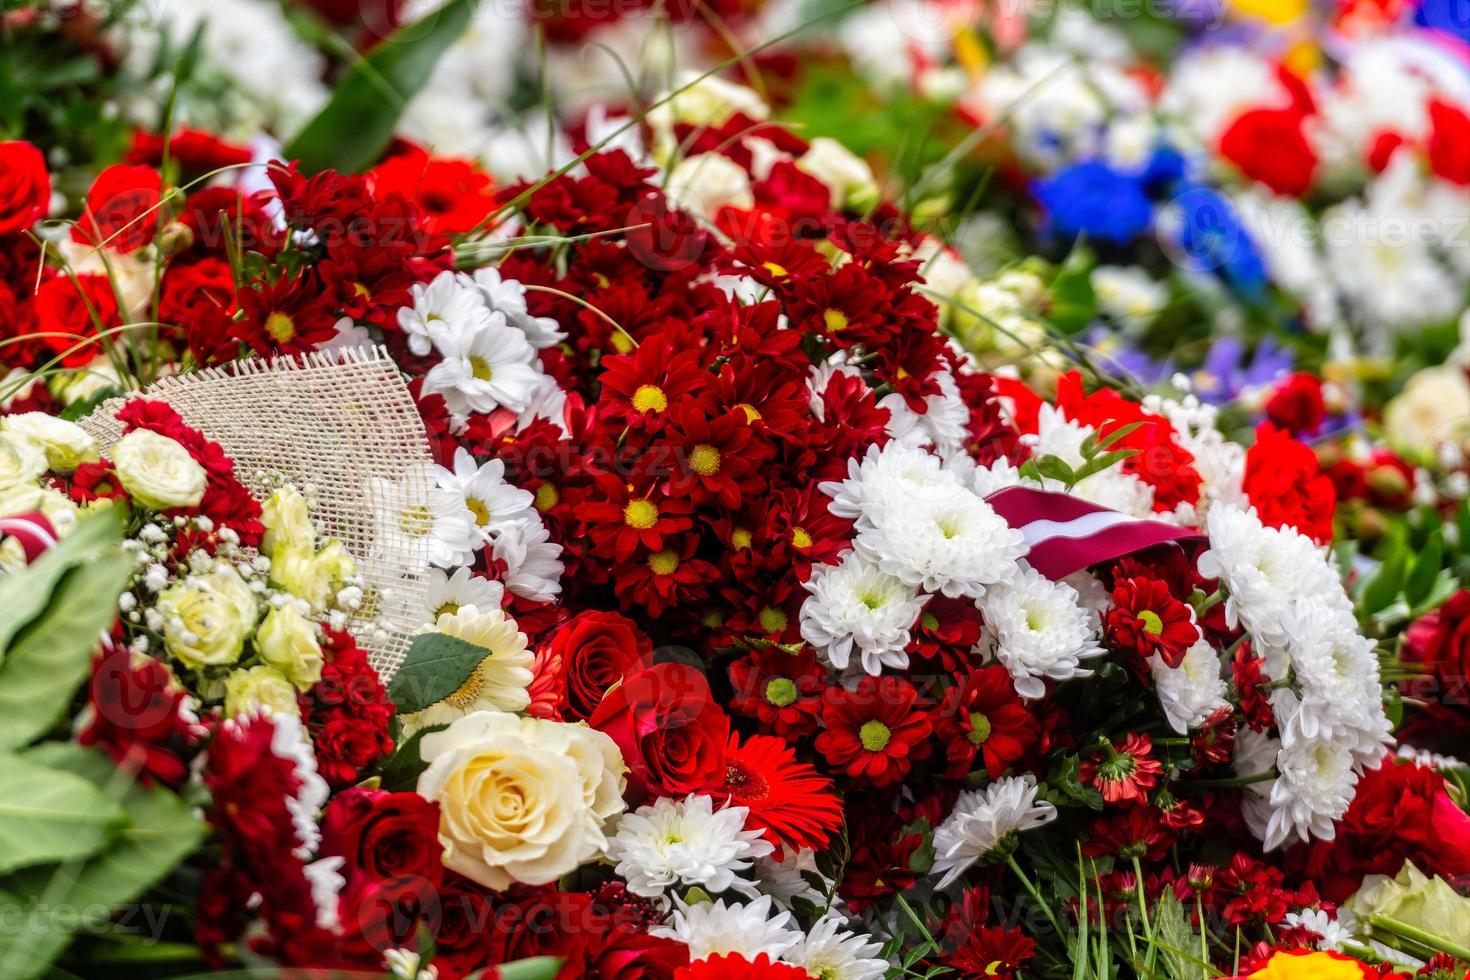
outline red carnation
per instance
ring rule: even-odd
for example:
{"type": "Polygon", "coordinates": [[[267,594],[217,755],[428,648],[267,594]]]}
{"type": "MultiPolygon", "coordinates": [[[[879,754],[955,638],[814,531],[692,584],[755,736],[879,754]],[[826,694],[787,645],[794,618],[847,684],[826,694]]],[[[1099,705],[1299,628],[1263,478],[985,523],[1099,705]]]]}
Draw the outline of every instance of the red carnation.
{"type": "Polygon", "coordinates": [[[1241,113],[1220,136],[1220,154],[1235,164],[1244,175],[1265,185],[1277,194],[1300,198],[1311,186],[1317,162],[1316,155],[1303,131],[1303,116],[1295,109],[1258,108],[1241,113]]]}
{"type": "Polygon", "coordinates": [[[1436,98],[1429,101],[1428,106],[1431,128],[1428,144],[1428,155],[1431,168],[1436,175],[1447,181],[1462,185],[1470,184],[1470,117],[1459,107],[1436,98]]]}
{"type": "Polygon", "coordinates": [[[816,746],[831,765],[844,771],[848,776],[880,788],[893,785],[906,777],[914,762],[930,754],[927,742],[932,726],[929,716],[916,708],[918,693],[908,681],[889,675],[877,677],[864,675],[852,691],[834,687],[824,694],[823,717],[827,729],[817,737],[816,746]]]}
{"type": "Polygon", "coordinates": [[[737,953],[713,955],[676,971],[673,975],[673,980],[809,980],[810,974],[800,967],[780,962],[772,962],[767,954],[761,953],[752,961],[737,953]]]}
{"type": "Polygon", "coordinates": [[[87,722],[76,738],[81,745],[102,747],[120,767],[135,773],[145,786],[155,780],[177,790],[189,776],[185,759],[204,730],[189,719],[186,690],[177,682],[167,664],[147,656],[138,656],[108,640],[94,667],[89,693],[87,722]]]}
{"type": "Polygon", "coordinates": [[[1112,607],[1103,614],[1103,625],[1109,645],[1116,650],[1133,654],[1145,661],[1151,656],[1158,655],[1170,669],[1180,666],[1186,652],[1200,636],[1190,607],[1173,596],[1166,582],[1150,578],[1129,578],[1118,583],[1112,593],[1112,607]]]}
{"type": "Polygon", "coordinates": [[[1255,506],[1264,524],[1275,527],[1291,526],[1319,544],[1331,542],[1337,495],[1331,479],[1323,473],[1315,452],[1308,446],[1266,422],[1257,427],[1256,441],[1247,452],[1243,488],[1251,504],[1255,506]]]}
{"type": "Polygon", "coordinates": [[[27,141],[0,141],[0,235],[18,234],[29,229],[48,212],[50,201],[50,179],[42,152],[27,141]]]}
{"type": "Polygon", "coordinates": [[[710,785],[723,772],[730,721],[715,702],[703,674],[688,666],[666,662],[628,676],[603,699],[589,719],[591,726],[608,734],[616,742],[630,770],[626,798],[635,805],[651,795],[680,797],[710,785]]]}
{"type": "Polygon", "coordinates": [[[1321,382],[1316,376],[1302,371],[1292,374],[1279,384],[1268,399],[1265,408],[1267,417],[1272,423],[1298,437],[1314,435],[1320,427],[1326,415],[1321,382]]]}
{"type": "Polygon", "coordinates": [[[559,658],[566,685],[564,713],[569,720],[585,720],[593,714],[607,690],[626,676],[651,664],[652,643],[633,621],[619,613],[589,610],[579,613],[561,626],[551,638],[547,656],[553,661],[559,658]]]}
{"type": "Polygon", "coordinates": [[[396,194],[417,206],[423,213],[426,227],[434,233],[457,234],[468,232],[479,226],[495,209],[496,199],[491,179],[473,161],[432,156],[420,148],[410,147],[406,151],[386,159],[367,173],[374,196],[380,199],[396,194]]]}

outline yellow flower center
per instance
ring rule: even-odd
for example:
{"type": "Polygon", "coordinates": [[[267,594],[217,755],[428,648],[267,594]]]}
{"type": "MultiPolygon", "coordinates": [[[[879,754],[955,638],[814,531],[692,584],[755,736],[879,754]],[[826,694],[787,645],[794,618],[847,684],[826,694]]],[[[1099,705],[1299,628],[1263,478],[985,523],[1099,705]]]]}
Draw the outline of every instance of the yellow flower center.
{"type": "Polygon", "coordinates": [[[789,706],[796,701],[798,694],[797,686],[790,678],[778,677],[770,680],[766,686],[765,697],[770,704],[779,707],[789,706]]]}
{"type": "Polygon", "coordinates": [[[538,511],[545,512],[549,511],[559,503],[559,492],[555,486],[549,483],[543,483],[537,487],[534,496],[534,504],[538,511]]]}
{"type": "Polygon", "coordinates": [[[739,551],[751,547],[753,539],[751,532],[744,529],[737,529],[732,532],[731,539],[732,546],[739,551]]]}
{"type": "Polygon", "coordinates": [[[823,315],[823,319],[826,330],[831,333],[839,332],[845,329],[849,326],[849,321],[847,316],[839,310],[828,308],[823,315]]]}
{"type": "Polygon", "coordinates": [[[779,278],[784,278],[789,275],[789,271],[784,266],[772,261],[762,263],[762,267],[774,277],[779,278]]]}
{"type": "Polygon", "coordinates": [[[485,358],[478,356],[470,356],[469,361],[472,377],[480,381],[489,382],[493,377],[493,371],[491,365],[485,358]]]}
{"type": "Polygon", "coordinates": [[[809,533],[802,527],[798,526],[793,528],[792,535],[792,546],[799,550],[804,550],[813,546],[813,540],[809,533]]]}
{"type": "Polygon", "coordinates": [[[265,331],[277,344],[285,344],[294,338],[296,331],[294,322],[290,316],[277,310],[268,316],[265,323],[265,331]]]}
{"type": "Polygon", "coordinates": [[[692,450],[689,459],[690,468],[698,475],[705,477],[712,477],[720,472],[721,464],[721,455],[715,447],[707,444],[698,444],[692,450]]]}
{"type": "Polygon", "coordinates": [[[968,740],[974,745],[978,747],[984,744],[990,737],[992,730],[991,724],[987,716],[978,712],[972,712],[969,717],[971,729],[967,735],[968,740]]]}
{"type": "Polygon", "coordinates": [[[466,505],[472,514],[477,525],[481,527],[487,526],[490,520],[489,510],[483,501],[475,498],[470,498],[466,500],[466,505]]]}
{"type": "Polygon", "coordinates": [[[660,413],[666,410],[668,406],[668,400],[664,391],[656,385],[642,385],[635,392],[632,399],[632,405],[638,412],[655,412],[660,413]]]}
{"type": "Polygon", "coordinates": [[[665,576],[673,574],[679,566],[679,560],[676,554],[668,549],[652,554],[648,560],[648,566],[656,575],[665,576]]]}
{"type": "Polygon", "coordinates": [[[883,722],[872,720],[863,724],[859,730],[859,737],[862,745],[868,752],[878,752],[883,750],[891,739],[891,730],[883,722]]]}
{"type": "Polygon", "coordinates": [[[434,614],[434,619],[437,620],[440,616],[447,615],[452,615],[458,613],[461,607],[457,604],[452,602],[445,602],[435,609],[434,614]]]}
{"type": "Polygon", "coordinates": [[[784,631],[788,624],[788,618],[782,610],[772,607],[763,607],[758,614],[758,621],[762,629],[768,633],[779,633],[784,631]]]}
{"type": "Polygon", "coordinates": [[[1143,610],[1137,617],[1142,624],[1145,632],[1153,636],[1158,636],[1162,634],[1163,630],[1163,624],[1160,616],[1152,610],[1143,610]]]}
{"type": "Polygon", "coordinates": [[[624,521],[627,526],[640,530],[652,528],[658,522],[659,512],[657,506],[649,500],[643,499],[634,499],[627,504],[624,511],[624,521]]]}
{"type": "Polygon", "coordinates": [[[735,406],[744,412],[748,424],[761,419],[762,415],[754,406],[748,403],[739,403],[735,406]]]}

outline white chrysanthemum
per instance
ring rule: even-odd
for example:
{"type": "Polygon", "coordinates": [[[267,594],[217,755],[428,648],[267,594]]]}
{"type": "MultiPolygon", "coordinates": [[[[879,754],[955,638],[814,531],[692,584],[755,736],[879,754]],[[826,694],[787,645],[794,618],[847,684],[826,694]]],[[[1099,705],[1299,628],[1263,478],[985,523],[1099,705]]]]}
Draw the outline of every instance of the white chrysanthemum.
{"type": "Polygon", "coordinates": [[[986,628],[977,650],[991,653],[1009,671],[1018,693],[1025,698],[1039,698],[1046,692],[1042,678],[1062,680],[1091,675],[1081,667],[1080,661],[1104,652],[1097,642],[1095,618],[1080,603],[1076,590],[1064,583],[1051,581],[1027,566],[1011,581],[990,589],[980,601],[986,628]]]}
{"type": "Polygon", "coordinates": [[[479,466],[465,448],[456,448],[452,469],[436,465],[437,484],[440,488],[458,494],[473,516],[476,529],[486,543],[515,523],[539,519],[534,508],[534,498],[531,493],[507,482],[504,477],[505,464],[501,459],[492,459],[479,466]]]}
{"type": "Polygon", "coordinates": [[[492,545],[492,556],[505,565],[503,580],[506,589],[519,597],[540,602],[550,601],[560,593],[560,579],[565,567],[560,558],[562,547],[559,543],[551,541],[549,531],[539,519],[532,521],[525,521],[514,524],[498,535],[492,545]]]}
{"type": "Polygon", "coordinates": [[[1170,668],[1159,655],[1150,656],[1148,663],[1152,673],[1159,701],[1172,728],[1182,734],[1199,725],[1215,710],[1229,703],[1226,699],[1227,685],[1222,675],[1220,655],[1205,639],[1199,639],[1189,648],[1177,668],[1170,668]]]}
{"type": "Polygon", "coordinates": [[[1318,596],[1338,606],[1348,603],[1336,574],[1310,539],[1291,528],[1265,528],[1254,509],[1218,505],[1211,508],[1205,521],[1210,548],[1198,557],[1199,572],[1207,578],[1220,580],[1228,592],[1225,611],[1229,625],[1243,624],[1257,641],[1283,646],[1288,636],[1287,621],[1293,600],[1301,596],[1318,596]]]}
{"type": "Polygon", "coordinates": [[[266,724],[272,725],[271,751],[277,758],[292,762],[299,784],[296,792],[283,800],[292,818],[294,833],[293,855],[306,862],[316,850],[321,838],[316,816],[327,803],[330,788],[318,773],[312,747],[298,718],[287,714],[264,714],[247,719],[225,721],[225,725],[266,724]]]}
{"type": "Polygon", "coordinates": [[[434,346],[443,359],[425,374],[424,391],[441,394],[451,415],[460,420],[472,413],[486,413],[503,406],[515,412],[523,411],[540,382],[541,373],[534,349],[520,331],[509,326],[502,314],[492,312],[486,324],[470,331],[458,332],[441,323],[430,324],[430,331],[434,346]]]}
{"type": "Polygon", "coordinates": [[[820,919],[803,939],[787,952],[785,960],[804,969],[813,976],[825,980],[876,980],[885,976],[890,967],[889,962],[879,956],[883,945],[872,940],[871,936],[846,930],[846,923],[841,917],[828,915],[820,919]]]}
{"type": "Polygon", "coordinates": [[[481,289],[466,277],[447,270],[440,273],[427,284],[415,284],[410,287],[412,305],[399,308],[397,315],[398,326],[407,337],[409,350],[417,356],[427,356],[433,348],[432,330],[441,326],[454,335],[470,335],[489,324],[490,312],[481,289]]]}
{"type": "Polygon", "coordinates": [[[1057,812],[1052,803],[1036,802],[1037,785],[1033,775],[1001,778],[981,789],[962,792],[951,813],[935,831],[934,842],[936,856],[932,872],[943,875],[936,888],[946,888],[970,867],[1008,842],[1011,836],[1046,824],[1056,818],[1057,812]]]}
{"type": "Polygon", "coordinates": [[[1035,480],[1022,476],[1019,470],[1004,456],[993,461],[989,467],[974,466],[969,473],[969,483],[972,489],[983,498],[1002,489],[1015,486],[1028,486],[1039,489],[1040,485],[1035,480]]]}
{"type": "Polygon", "coordinates": [[[873,527],[859,530],[853,542],[858,551],[881,568],[915,588],[952,597],[981,598],[990,587],[1015,579],[1018,561],[1027,551],[1021,532],[1012,528],[977,495],[951,476],[947,480],[902,502],[894,501],[873,517],[873,527]]]}
{"type": "Polygon", "coordinates": [[[499,608],[502,604],[505,590],[500,582],[474,575],[468,566],[460,566],[450,574],[439,568],[430,568],[427,583],[427,610],[434,619],[443,614],[458,612],[463,606],[473,606],[483,609],[499,608]]]}
{"type": "MultiPolygon", "coordinates": [[[[1281,740],[1243,725],[1237,732],[1232,763],[1236,776],[1247,780],[1270,772],[1276,764],[1281,740]]],[[[1264,839],[1272,817],[1273,808],[1269,801],[1275,779],[1257,779],[1242,786],[1241,796],[1242,814],[1252,833],[1259,839],[1264,839]]]]}
{"type": "MultiPolygon", "coordinates": [[[[1284,620],[1289,638],[1284,648],[1301,698],[1290,713],[1303,737],[1351,741],[1349,733],[1384,729],[1378,720],[1384,717],[1378,659],[1374,652],[1374,644],[1359,633],[1352,612],[1312,596],[1297,599],[1284,620]]],[[[1368,761],[1383,755],[1384,743],[1367,749],[1368,761]]],[[[1283,690],[1276,693],[1296,698],[1294,692],[1283,690]]]]}
{"type": "Polygon", "coordinates": [[[803,939],[803,934],[792,927],[793,921],[790,911],[774,912],[770,895],[746,903],[726,903],[723,899],[688,906],[676,897],[674,909],[667,923],[649,930],[652,935],[678,940],[688,946],[691,960],[697,961],[719,954],[736,953],[752,961],[763,953],[775,961],[803,939]]]}
{"type": "Polygon", "coordinates": [[[1342,818],[1353,798],[1358,777],[1350,747],[1336,742],[1305,738],[1287,725],[1277,757],[1278,777],[1272,782],[1268,799],[1271,811],[1262,840],[1264,849],[1271,850],[1291,840],[1334,839],[1336,822],[1342,818]]]}
{"type": "Polygon", "coordinates": [[[775,847],[763,838],[761,829],[744,830],[749,808],[734,806],[716,810],[711,796],[692,793],[680,802],[665,797],[622,816],[608,845],[608,856],[633,893],[650,898],[661,896],[673,886],[699,886],[713,894],[733,889],[753,898],[758,894],[755,885],[740,874],[749,871],[755,858],[771,854],[775,847]]]}
{"type": "Polygon", "coordinates": [[[828,508],[834,515],[856,521],[859,529],[873,527],[876,520],[894,506],[953,482],[956,478],[944,470],[939,458],[917,448],[891,442],[882,448],[871,444],[862,458],[855,457],[848,459],[848,475],[844,480],[820,483],[819,490],[833,499],[828,508]]]}
{"type": "MultiPolygon", "coordinates": [[[[756,859],[753,871],[760,893],[772,896],[779,907],[789,910],[793,898],[801,898],[820,906],[825,903],[827,891],[816,889],[808,878],[815,875],[829,890],[833,882],[818,870],[815,852],[808,847],[794,853],[777,853],[756,859]]],[[[835,898],[833,903],[840,903],[840,898],[835,898]]]]}
{"type": "Polygon", "coordinates": [[[491,265],[475,271],[472,280],[479,288],[489,309],[503,314],[509,324],[522,332],[533,347],[539,350],[553,347],[567,337],[554,318],[533,316],[528,311],[525,286],[520,282],[503,278],[499,270],[491,265]]]}
{"type": "Polygon", "coordinates": [[[873,675],[880,674],[885,666],[901,670],[909,664],[906,648],[910,641],[910,630],[925,605],[914,589],[851,550],[838,565],[816,565],[804,586],[811,593],[801,606],[800,619],[802,636],[835,668],[848,669],[855,647],[863,670],[873,675]]]}
{"type": "Polygon", "coordinates": [[[924,397],[925,411],[921,414],[912,410],[901,392],[892,392],[879,400],[878,406],[889,411],[889,421],[885,430],[894,439],[906,445],[923,448],[930,447],[941,453],[955,452],[962,447],[967,436],[970,410],[960,392],[951,372],[945,368],[935,374],[940,391],[924,397]]]}

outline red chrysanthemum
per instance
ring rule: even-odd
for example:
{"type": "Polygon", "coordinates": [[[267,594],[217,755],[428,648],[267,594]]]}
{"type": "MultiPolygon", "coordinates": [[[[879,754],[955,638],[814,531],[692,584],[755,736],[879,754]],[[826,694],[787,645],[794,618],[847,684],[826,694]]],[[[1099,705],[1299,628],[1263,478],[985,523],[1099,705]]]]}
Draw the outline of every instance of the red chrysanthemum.
{"type": "Polygon", "coordinates": [[[947,743],[948,777],[962,779],[975,767],[977,760],[991,778],[996,778],[1034,746],[1037,739],[1037,721],[1021,701],[1005,668],[998,664],[989,664],[970,673],[960,685],[947,689],[936,714],[937,735],[947,743]]]}
{"type": "Polygon", "coordinates": [[[733,694],[730,707],[735,712],[755,719],[762,729],[792,741],[815,731],[822,711],[822,695],[826,687],[827,671],[809,647],[791,655],[781,648],[771,647],[753,651],[732,662],[728,668],[733,694]]]}
{"type": "Polygon", "coordinates": [[[1148,793],[1155,787],[1163,771],[1161,763],[1152,757],[1152,741],[1147,734],[1130,733],[1117,745],[1105,739],[1101,748],[1083,758],[1079,772],[1079,780],[1096,786],[1107,803],[1129,802],[1141,804],[1146,802],[1148,793]]]}
{"type": "Polygon", "coordinates": [[[1110,646],[1115,650],[1135,655],[1143,661],[1157,654],[1169,668],[1177,668],[1183,660],[1185,653],[1199,637],[1191,608],[1171,595],[1167,582],[1151,578],[1130,578],[1118,582],[1112,593],[1112,607],[1103,614],[1104,631],[1110,646]]]}
{"type": "Polygon", "coordinates": [[[904,778],[914,763],[929,754],[928,737],[933,726],[927,714],[916,709],[919,694],[910,682],[885,674],[880,677],[864,676],[852,690],[834,687],[825,692],[823,703],[823,718],[826,728],[817,738],[816,747],[831,765],[857,780],[880,788],[890,786],[904,778]]]}

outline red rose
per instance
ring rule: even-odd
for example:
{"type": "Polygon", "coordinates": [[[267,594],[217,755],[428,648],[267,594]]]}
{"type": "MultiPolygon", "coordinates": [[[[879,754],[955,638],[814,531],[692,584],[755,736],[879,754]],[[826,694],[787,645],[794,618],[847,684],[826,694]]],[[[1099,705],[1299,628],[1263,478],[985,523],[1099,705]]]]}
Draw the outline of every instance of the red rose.
{"type": "Polygon", "coordinates": [[[337,795],[328,806],[322,820],[322,855],[346,858],[342,874],[349,879],[362,874],[379,879],[399,877],[421,877],[437,885],[443,879],[442,848],[437,839],[439,806],[412,792],[397,792],[352,788],[337,795]]]}
{"type": "Polygon", "coordinates": [[[50,180],[43,155],[33,144],[23,141],[0,142],[0,234],[16,234],[30,229],[48,211],[50,199],[50,180]]]}
{"type": "Polygon", "coordinates": [[[76,275],[75,284],[70,277],[55,277],[41,284],[32,300],[31,311],[37,343],[53,355],[61,355],[61,366],[68,368],[82,367],[101,353],[101,342],[84,343],[86,338],[95,338],[99,328],[107,329],[120,323],[117,301],[111,285],[105,276],[90,274],[76,275]]]}
{"type": "Polygon", "coordinates": [[[589,720],[591,725],[612,737],[630,768],[626,796],[630,803],[639,803],[648,796],[683,796],[711,784],[722,771],[730,720],[713,700],[705,676],[694,668],[678,664],[660,664],[629,676],[606,695],[589,720]]]}
{"type": "Polygon", "coordinates": [[[208,257],[186,265],[171,265],[162,279],[158,311],[160,322],[178,328],[177,332],[205,363],[233,356],[239,348],[228,336],[230,318],[235,309],[235,283],[233,273],[228,263],[218,258],[208,257]]]}
{"type": "Polygon", "coordinates": [[[84,244],[104,244],[115,252],[126,253],[134,251],[151,241],[159,222],[162,179],[157,170],[144,166],[113,165],[100,172],[87,193],[82,219],[72,230],[72,241],[84,244]]]}
{"type": "Polygon", "coordinates": [[[1299,197],[1310,188],[1317,162],[1316,156],[1302,129],[1303,116],[1294,109],[1253,109],[1240,114],[1220,136],[1220,153],[1240,169],[1244,175],[1265,185],[1278,194],[1299,197]]]}
{"type": "Polygon", "coordinates": [[[1461,589],[1439,608],[1416,621],[1407,630],[1401,659],[1408,664],[1419,666],[1427,677],[1405,681],[1402,687],[1405,697],[1424,706],[1412,712],[1400,736],[1416,744],[1436,745],[1450,736],[1470,731],[1470,635],[1470,590],[1461,589]]]}
{"type": "Polygon", "coordinates": [[[569,720],[584,720],[591,717],[608,689],[626,676],[649,665],[652,653],[652,643],[632,620],[616,612],[585,611],[578,614],[559,628],[551,639],[548,654],[551,659],[560,658],[566,682],[565,714],[569,720]]]}
{"type": "Polygon", "coordinates": [[[1247,452],[1243,488],[1251,504],[1255,506],[1264,524],[1275,527],[1291,526],[1321,545],[1331,541],[1336,503],[1336,492],[1331,478],[1323,473],[1315,451],[1266,422],[1257,427],[1256,441],[1247,452]]]}
{"type": "Polygon", "coordinates": [[[1431,168],[1435,174],[1445,180],[1461,185],[1470,184],[1470,118],[1461,108],[1434,98],[1428,105],[1431,127],[1431,132],[1428,143],[1428,154],[1431,168]]]}

